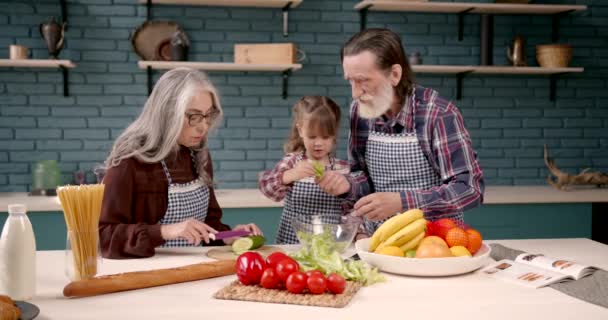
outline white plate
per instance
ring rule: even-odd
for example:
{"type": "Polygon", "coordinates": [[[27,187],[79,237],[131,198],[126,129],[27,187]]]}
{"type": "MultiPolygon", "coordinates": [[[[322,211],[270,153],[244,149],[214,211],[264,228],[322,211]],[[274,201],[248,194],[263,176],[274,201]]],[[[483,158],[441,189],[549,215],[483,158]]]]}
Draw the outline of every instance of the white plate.
{"type": "Polygon", "coordinates": [[[477,253],[472,257],[427,258],[426,259],[414,258],[406,258],[384,255],[368,252],[370,238],[359,239],[355,244],[359,257],[364,261],[376,267],[380,270],[386,272],[404,275],[419,276],[444,276],[457,275],[471,272],[485,265],[490,254],[491,248],[484,243],[477,253]]]}

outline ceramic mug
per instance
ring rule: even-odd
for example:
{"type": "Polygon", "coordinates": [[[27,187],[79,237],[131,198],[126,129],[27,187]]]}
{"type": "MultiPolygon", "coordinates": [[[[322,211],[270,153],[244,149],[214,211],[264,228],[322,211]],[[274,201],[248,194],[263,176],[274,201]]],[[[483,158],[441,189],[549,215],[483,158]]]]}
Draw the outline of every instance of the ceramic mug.
{"type": "Polygon", "coordinates": [[[10,45],[10,59],[27,59],[28,57],[28,47],[20,45],[10,45]]]}

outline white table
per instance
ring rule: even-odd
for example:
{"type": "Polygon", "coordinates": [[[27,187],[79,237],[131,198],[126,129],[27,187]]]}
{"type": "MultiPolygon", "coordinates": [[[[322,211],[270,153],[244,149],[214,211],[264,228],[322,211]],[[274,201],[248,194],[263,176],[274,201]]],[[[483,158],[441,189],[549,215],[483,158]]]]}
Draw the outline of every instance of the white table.
{"type": "MultiPolygon", "coordinates": [[[[38,251],[37,256],[37,297],[31,301],[42,310],[37,319],[208,319],[240,319],[254,316],[258,319],[350,319],[379,319],[385,317],[408,319],[507,319],[512,320],[535,319],[608,319],[608,309],[577,300],[551,288],[533,289],[489,278],[477,273],[452,277],[422,278],[386,275],[388,282],[362,288],[347,307],[341,309],[220,300],[213,299],[212,294],[236,278],[232,276],[85,298],[67,299],[62,296],[62,290],[68,281],[64,274],[64,251],[38,251]]],[[[563,257],[590,264],[608,270],[608,246],[586,239],[545,239],[541,240],[513,240],[495,241],[511,247],[531,252],[541,252],[551,256],[563,257]]],[[[100,269],[102,274],[172,267],[209,260],[204,253],[204,247],[169,251],[159,251],[154,258],[133,260],[104,260],[100,269]]]]}

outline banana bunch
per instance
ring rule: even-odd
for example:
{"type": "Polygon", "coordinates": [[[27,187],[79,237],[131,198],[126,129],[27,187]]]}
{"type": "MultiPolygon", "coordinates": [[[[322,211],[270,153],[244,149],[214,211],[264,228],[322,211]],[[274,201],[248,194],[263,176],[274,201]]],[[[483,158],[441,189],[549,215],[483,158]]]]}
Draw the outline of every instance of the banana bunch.
{"type": "Polygon", "coordinates": [[[400,214],[396,215],[383,223],[374,233],[371,238],[369,248],[369,252],[377,252],[387,246],[394,246],[399,247],[405,252],[416,248],[425,235],[427,221],[424,218],[423,210],[418,209],[412,209],[400,214]]]}

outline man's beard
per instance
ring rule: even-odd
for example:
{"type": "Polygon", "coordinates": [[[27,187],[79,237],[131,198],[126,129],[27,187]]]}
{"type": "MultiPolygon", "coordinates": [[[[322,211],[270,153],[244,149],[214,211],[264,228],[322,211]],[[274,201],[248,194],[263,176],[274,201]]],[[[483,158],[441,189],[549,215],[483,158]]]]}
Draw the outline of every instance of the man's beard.
{"type": "Polygon", "coordinates": [[[366,93],[357,99],[358,103],[358,113],[362,118],[369,119],[373,119],[379,117],[387,112],[391,107],[394,101],[394,89],[391,85],[389,81],[386,81],[379,89],[378,93],[374,96],[366,93]]]}

